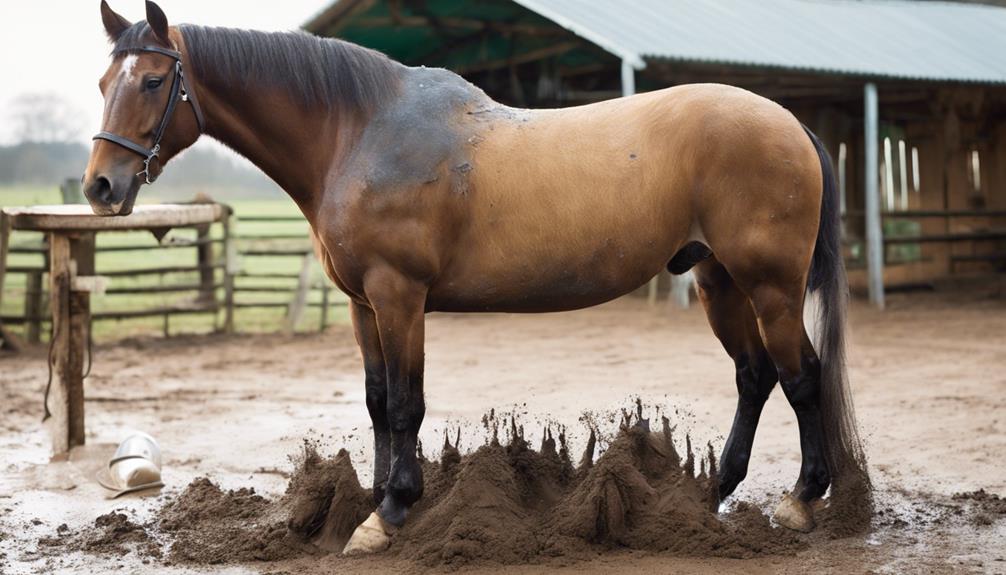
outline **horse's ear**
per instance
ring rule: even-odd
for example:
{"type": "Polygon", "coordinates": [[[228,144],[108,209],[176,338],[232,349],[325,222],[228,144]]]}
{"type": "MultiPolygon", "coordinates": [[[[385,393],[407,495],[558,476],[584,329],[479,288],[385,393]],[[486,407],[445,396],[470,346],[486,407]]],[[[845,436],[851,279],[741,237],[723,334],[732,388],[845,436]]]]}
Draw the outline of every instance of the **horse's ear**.
{"type": "Polygon", "coordinates": [[[168,20],[162,9],[154,2],[146,0],[146,20],[151,29],[159,40],[169,47],[172,45],[168,31],[168,20]]]}
{"type": "Polygon", "coordinates": [[[106,0],[102,0],[100,9],[101,13],[102,21],[109,39],[114,43],[123,32],[131,26],[131,23],[123,17],[112,10],[106,0]]]}

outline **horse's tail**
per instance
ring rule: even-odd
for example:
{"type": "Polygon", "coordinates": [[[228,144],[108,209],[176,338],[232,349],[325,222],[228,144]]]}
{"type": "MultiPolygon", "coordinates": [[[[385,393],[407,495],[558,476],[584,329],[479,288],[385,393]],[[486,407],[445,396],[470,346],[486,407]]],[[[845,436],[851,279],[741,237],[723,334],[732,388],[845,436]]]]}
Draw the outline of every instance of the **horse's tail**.
{"type": "Polygon", "coordinates": [[[808,278],[808,291],[817,293],[819,317],[815,347],[821,363],[820,406],[824,429],[824,439],[827,461],[834,482],[832,491],[833,501],[836,489],[862,490],[862,494],[868,496],[870,485],[865,456],[859,435],[845,365],[845,329],[848,289],[841,247],[841,219],[838,192],[830,156],[821,141],[808,128],[804,128],[818,152],[823,178],[823,192],[819,229],[808,278]]]}

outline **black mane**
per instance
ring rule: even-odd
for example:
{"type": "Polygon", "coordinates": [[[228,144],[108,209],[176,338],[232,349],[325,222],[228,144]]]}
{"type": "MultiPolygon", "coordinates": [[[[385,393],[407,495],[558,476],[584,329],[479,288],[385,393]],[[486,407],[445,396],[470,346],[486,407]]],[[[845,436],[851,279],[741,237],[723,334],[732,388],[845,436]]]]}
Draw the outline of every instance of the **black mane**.
{"type": "MultiPolygon", "coordinates": [[[[302,32],[266,32],[183,24],[178,27],[184,39],[196,80],[240,86],[249,91],[264,87],[282,88],[305,106],[329,108],[334,105],[364,111],[371,111],[396,91],[399,64],[379,52],[339,40],[321,38],[302,32]]],[[[140,21],[124,31],[114,43],[113,52],[128,52],[152,43],[152,34],[146,22],[140,21]]]]}

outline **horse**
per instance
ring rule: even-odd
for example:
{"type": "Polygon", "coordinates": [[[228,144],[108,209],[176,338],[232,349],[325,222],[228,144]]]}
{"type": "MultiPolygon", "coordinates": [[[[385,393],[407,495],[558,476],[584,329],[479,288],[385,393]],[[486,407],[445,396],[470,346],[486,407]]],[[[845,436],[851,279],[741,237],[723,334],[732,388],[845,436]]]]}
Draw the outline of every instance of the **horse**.
{"type": "Polygon", "coordinates": [[[354,332],[363,357],[366,406],[374,426],[374,512],[352,533],[345,554],[385,550],[424,490],[416,437],[424,418],[424,316],[430,312],[549,312],[590,307],[634,291],[665,268],[678,275],[692,269],[709,325],[736,366],[737,407],[719,467],[719,496],[725,500],[745,477],[762,408],[778,382],[797,417],[802,464],[794,487],[773,513],[777,524],[804,532],[815,528],[814,507],[845,478],[867,477],[844,365],[845,306],[848,294],[841,252],[837,194],[830,157],[819,139],[782,106],[745,90],[718,84],[685,85],[567,109],[533,110],[505,107],[451,71],[402,65],[377,52],[347,42],[295,32],[276,33],[170,24],[161,8],[148,0],[145,21],[130,23],[102,1],[101,17],[112,47],[111,64],[99,82],[105,101],[102,131],[95,138],[83,180],[86,197],[95,213],[112,216],[129,214],[142,184],[153,182],[169,160],[206,133],[249,159],[289,194],[310,225],[326,275],[348,296],[354,332]],[[802,316],[809,297],[818,298],[818,331],[812,342],[802,316]]]}

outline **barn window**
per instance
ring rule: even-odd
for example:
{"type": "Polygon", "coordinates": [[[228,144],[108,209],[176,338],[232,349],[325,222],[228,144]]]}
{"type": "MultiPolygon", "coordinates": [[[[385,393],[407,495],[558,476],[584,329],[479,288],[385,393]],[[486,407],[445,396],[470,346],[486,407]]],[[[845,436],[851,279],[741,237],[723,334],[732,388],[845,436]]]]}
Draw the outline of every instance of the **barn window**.
{"type": "Polygon", "coordinates": [[[980,155],[977,149],[971,151],[970,158],[970,173],[973,190],[976,194],[980,194],[982,188],[981,185],[981,178],[980,155]]]}
{"type": "Polygon", "coordinates": [[[911,150],[912,162],[912,175],[913,189],[915,193],[920,193],[920,181],[919,158],[918,148],[913,146],[911,150]]]}
{"type": "Polygon", "coordinates": [[[895,207],[894,165],[892,149],[892,143],[890,137],[885,137],[883,141],[883,160],[881,165],[882,183],[882,195],[885,199],[885,211],[893,211],[895,207]]]}
{"type": "Polygon", "coordinates": [[[908,210],[908,194],[907,161],[907,149],[905,140],[898,140],[899,162],[899,177],[900,199],[900,210],[908,210]]]}

